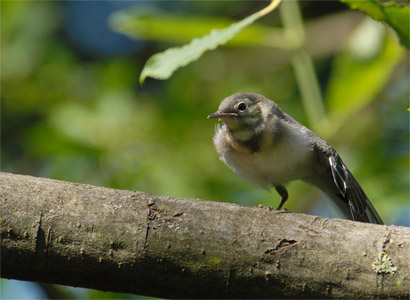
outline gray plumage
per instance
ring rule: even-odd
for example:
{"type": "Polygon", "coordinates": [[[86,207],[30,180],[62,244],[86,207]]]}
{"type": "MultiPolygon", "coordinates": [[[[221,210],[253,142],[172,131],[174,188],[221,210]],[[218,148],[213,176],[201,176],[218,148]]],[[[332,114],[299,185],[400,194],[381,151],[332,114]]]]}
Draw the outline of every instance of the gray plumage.
{"type": "Polygon", "coordinates": [[[288,197],[285,185],[294,180],[302,180],[318,188],[329,198],[333,201],[346,218],[357,221],[380,224],[383,222],[360,186],[336,152],[328,143],[280,109],[274,102],[258,94],[244,92],[235,94],[224,99],[219,106],[218,111],[208,116],[208,118],[220,118],[224,123],[217,128],[214,138],[214,143],[221,160],[240,176],[254,184],[268,190],[273,186],[281,196],[282,200],[278,208],[280,210],[288,197]]]}

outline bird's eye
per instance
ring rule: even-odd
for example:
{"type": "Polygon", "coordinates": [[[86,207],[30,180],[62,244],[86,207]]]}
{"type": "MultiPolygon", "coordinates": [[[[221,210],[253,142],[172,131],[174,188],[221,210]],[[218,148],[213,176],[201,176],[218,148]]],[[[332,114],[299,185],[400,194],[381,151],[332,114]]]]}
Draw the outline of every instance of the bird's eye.
{"type": "Polygon", "coordinates": [[[245,111],[247,109],[247,105],[245,103],[241,102],[238,104],[238,110],[243,111],[245,111]]]}

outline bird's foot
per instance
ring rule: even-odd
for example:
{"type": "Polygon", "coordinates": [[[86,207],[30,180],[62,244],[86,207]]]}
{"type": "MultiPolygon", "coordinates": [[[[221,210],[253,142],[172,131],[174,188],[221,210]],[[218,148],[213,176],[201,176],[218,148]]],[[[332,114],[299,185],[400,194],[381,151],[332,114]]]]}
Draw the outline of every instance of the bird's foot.
{"type": "Polygon", "coordinates": [[[258,208],[265,209],[269,211],[285,212],[287,212],[287,209],[285,208],[278,209],[271,206],[267,206],[266,208],[263,204],[258,204],[258,208]]]}

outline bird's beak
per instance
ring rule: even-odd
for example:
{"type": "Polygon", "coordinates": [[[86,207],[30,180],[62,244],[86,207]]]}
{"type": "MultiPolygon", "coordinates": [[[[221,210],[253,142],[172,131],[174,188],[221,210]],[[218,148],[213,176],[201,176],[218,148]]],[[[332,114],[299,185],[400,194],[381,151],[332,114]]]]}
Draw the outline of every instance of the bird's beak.
{"type": "Polygon", "coordinates": [[[236,117],[239,115],[236,113],[229,113],[221,112],[217,111],[217,112],[211,114],[206,117],[209,118],[217,118],[232,117],[236,117]]]}

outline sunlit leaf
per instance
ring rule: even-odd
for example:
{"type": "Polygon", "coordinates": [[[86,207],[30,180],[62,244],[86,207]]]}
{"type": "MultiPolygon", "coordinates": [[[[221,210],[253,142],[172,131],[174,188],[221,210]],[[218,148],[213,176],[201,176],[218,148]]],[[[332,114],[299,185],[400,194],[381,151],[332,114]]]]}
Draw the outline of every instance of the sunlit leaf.
{"type": "Polygon", "coordinates": [[[364,12],[373,18],[378,21],[383,21],[395,30],[399,37],[401,44],[410,49],[410,9],[407,2],[399,1],[366,0],[339,0],[346,3],[353,9],[357,9],[364,12]]]}
{"type": "Polygon", "coordinates": [[[274,9],[278,6],[281,0],[273,0],[270,5],[262,10],[251,15],[242,20],[231,25],[227,28],[221,30],[215,29],[208,34],[202,37],[193,39],[189,44],[179,47],[171,48],[163,52],[154,55],[148,59],[140,75],[140,82],[143,83],[146,77],[150,77],[158,79],[167,79],[172,75],[174,71],[196,60],[200,57],[207,51],[212,50],[225,43],[231,39],[243,29],[274,9]]]}

